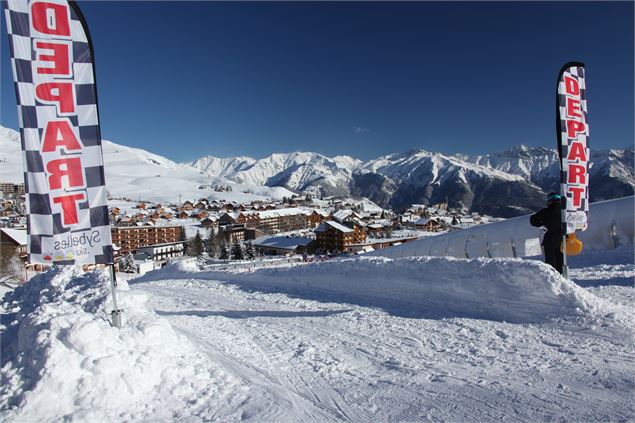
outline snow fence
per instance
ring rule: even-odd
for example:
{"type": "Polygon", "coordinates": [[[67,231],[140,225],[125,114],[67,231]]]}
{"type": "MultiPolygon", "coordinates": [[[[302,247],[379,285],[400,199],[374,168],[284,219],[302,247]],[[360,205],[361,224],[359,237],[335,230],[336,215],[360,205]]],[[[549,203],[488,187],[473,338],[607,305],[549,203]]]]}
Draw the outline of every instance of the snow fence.
{"type": "MultiPolygon", "coordinates": [[[[529,224],[529,216],[522,216],[499,222],[475,226],[463,230],[417,240],[397,246],[369,253],[367,255],[390,257],[393,258],[415,256],[445,256],[466,258],[485,257],[524,257],[541,255],[541,240],[542,230],[529,224]]],[[[635,229],[635,196],[590,204],[589,227],[587,231],[576,233],[577,237],[584,243],[584,249],[613,249],[626,244],[633,244],[635,229]]]]}
{"type": "Polygon", "coordinates": [[[377,307],[397,316],[434,318],[463,317],[512,322],[540,322],[554,317],[580,314],[605,309],[600,299],[562,277],[549,266],[539,261],[518,259],[465,259],[434,257],[416,257],[397,259],[378,257],[360,257],[288,268],[272,268],[240,273],[208,272],[194,274],[188,267],[179,275],[179,269],[173,268],[146,274],[144,281],[172,278],[193,278],[225,281],[245,289],[281,293],[320,301],[353,303],[364,306],[377,307]]]}
{"type": "MultiPolygon", "coordinates": [[[[223,392],[230,390],[234,382],[215,369],[211,369],[208,360],[183,336],[176,333],[168,322],[147,309],[144,295],[131,292],[122,292],[120,303],[125,310],[126,320],[122,329],[110,327],[108,312],[112,309],[108,274],[101,272],[84,273],[74,266],[47,270],[4,297],[1,333],[0,420],[5,421],[177,421],[195,414],[199,419],[208,420],[218,411],[207,408],[223,397],[223,392]]],[[[126,291],[126,284],[119,289],[126,291]]]]}

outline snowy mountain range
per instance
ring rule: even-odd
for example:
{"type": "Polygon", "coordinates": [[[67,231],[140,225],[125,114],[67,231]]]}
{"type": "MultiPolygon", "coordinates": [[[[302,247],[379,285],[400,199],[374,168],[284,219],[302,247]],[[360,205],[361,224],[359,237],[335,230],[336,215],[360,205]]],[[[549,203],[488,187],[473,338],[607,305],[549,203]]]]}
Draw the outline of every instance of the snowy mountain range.
{"type": "MultiPolygon", "coordinates": [[[[558,189],[559,179],[558,156],[556,150],[542,147],[533,148],[521,145],[503,152],[486,155],[448,155],[417,150],[387,155],[365,162],[346,156],[328,157],[315,153],[274,154],[259,160],[247,157],[221,158],[207,156],[189,163],[206,174],[225,177],[236,182],[270,186],[283,186],[293,191],[327,196],[336,195],[365,197],[384,207],[401,208],[414,203],[429,204],[448,200],[451,205],[462,205],[472,210],[494,215],[508,217],[528,213],[543,203],[546,192],[558,189]]],[[[635,186],[634,153],[632,149],[592,150],[590,176],[592,202],[631,195],[635,186]]]]}
{"type": "MultiPolygon", "coordinates": [[[[545,193],[558,187],[558,157],[555,150],[540,147],[534,148],[519,146],[500,153],[472,156],[460,154],[452,155],[415,150],[383,156],[366,162],[347,156],[329,157],[312,152],[277,153],[259,160],[248,157],[221,158],[206,156],[190,163],[177,163],[166,158],[146,151],[103,141],[107,188],[111,196],[163,202],[190,199],[206,198],[243,202],[261,199],[291,196],[291,191],[321,196],[365,197],[383,207],[398,209],[414,204],[433,204],[448,200],[451,206],[462,205],[471,210],[495,216],[508,217],[529,213],[544,203],[545,193]]],[[[592,202],[633,195],[635,185],[634,154],[633,149],[592,150],[590,176],[592,202]]],[[[19,133],[11,129],[0,127],[0,181],[17,183],[23,180],[19,133]]]]}

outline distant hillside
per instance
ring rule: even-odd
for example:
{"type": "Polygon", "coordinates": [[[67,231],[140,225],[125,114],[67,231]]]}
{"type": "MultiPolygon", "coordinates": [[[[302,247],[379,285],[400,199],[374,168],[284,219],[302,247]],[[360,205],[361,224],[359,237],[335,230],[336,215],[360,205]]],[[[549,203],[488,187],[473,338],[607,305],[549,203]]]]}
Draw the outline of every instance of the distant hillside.
{"type": "MultiPolygon", "coordinates": [[[[180,195],[182,200],[199,198],[224,199],[229,201],[248,202],[253,200],[291,196],[291,192],[282,187],[270,187],[236,183],[221,177],[209,176],[189,165],[177,163],[158,155],[139,149],[124,146],[108,141],[103,141],[103,148],[107,188],[110,196],[161,202],[178,202],[180,195]],[[231,188],[231,192],[215,190],[231,188]]],[[[19,133],[11,129],[0,127],[0,181],[13,182],[23,182],[22,158],[19,133]]]]}

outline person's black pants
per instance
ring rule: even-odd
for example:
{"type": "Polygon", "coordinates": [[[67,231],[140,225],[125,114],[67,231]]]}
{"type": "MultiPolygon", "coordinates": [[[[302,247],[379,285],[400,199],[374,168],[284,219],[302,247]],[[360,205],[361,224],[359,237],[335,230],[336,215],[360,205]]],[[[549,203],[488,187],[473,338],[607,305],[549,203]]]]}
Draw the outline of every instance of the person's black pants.
{"type": "Polygon", "coordinates": [[[555,268],[558,272],[562,274],[563,270],[563,254],[560,250],[559,246],[554,248],[555,247],[549,247],[545,246],[544,249],[545,258],[545,262],[555,268]]]}

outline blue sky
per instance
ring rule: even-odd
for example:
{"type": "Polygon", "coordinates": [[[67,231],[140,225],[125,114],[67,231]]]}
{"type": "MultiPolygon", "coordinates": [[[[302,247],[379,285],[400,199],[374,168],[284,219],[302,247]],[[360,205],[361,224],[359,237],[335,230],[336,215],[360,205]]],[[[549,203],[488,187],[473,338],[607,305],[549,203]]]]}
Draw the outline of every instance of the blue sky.
{"type": "MultiPolygon", "coordinates": [[[[103,137],[125,145],[143,148],[181,162],[205,155],[263,157],[275,152],[314,151],[328,155],[347,154],[363,159],[414,148],[445,152],[488,153],[520,144],[555,147],[555,81],[560,67],[570,59],[586,62],[592,149],[633,146],[634,56],[633,2],[490,2],[442,2],[260,3],[79,1],[94,42],[100,110],[103,137]]],[[[3,20],[1,63],[1,125],[17,129],[17,117],[3,20]]]]}

